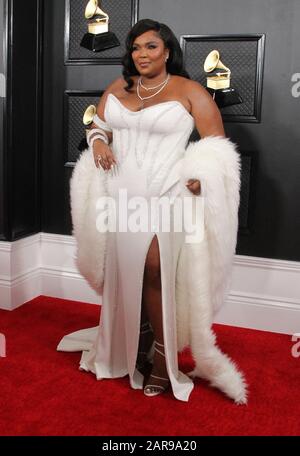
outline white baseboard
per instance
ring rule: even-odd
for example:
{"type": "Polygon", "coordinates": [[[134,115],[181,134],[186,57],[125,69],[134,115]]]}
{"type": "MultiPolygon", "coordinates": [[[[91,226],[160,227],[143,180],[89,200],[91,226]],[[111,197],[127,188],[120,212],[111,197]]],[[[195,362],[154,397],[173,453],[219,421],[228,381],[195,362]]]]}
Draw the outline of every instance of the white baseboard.
{"type": "Polygon", "coordinates": [[[300,303],[295,301],[288,301],[288,298],[281,299],[272,297],[260,296],[248,293],[242,294],[231,291],[223,307],[216,317],[214,322],[218,323],[241,327],[287,334],[295,334],[300,332],[300,303]]]}
{"type": "Polygon", "coordinates": [[[42,283],[41,294],[49,296],[96,304],[101,304],[101,297],[96,294],[90,287],[78,271],[74,261],[75,253],[75,241],[72,236],[68,236],[44,233],[40,233],[41,239],[41,255],[42,259],[41,276],[41,285],[42,283]]]}
{"type": "MultiPolygon", "coordinates": [[[[37,296],[43,295],[97,304],[101,304],[101,297],[97,296],[78,272],[74,263],[75,247],[75,239],[71,236],[43,233],[37,234],[11,243],[5,242],[0,242],[0,308],[10,310],[14,309],[37,296]]],[[[215,319],[216,323],[289,334],[300,333],[300,262],[236,255],[233,268],[231,291],[223,307],[215,319]]]]}
{"type": "Polygon", "coordinates": [[[217,316],[215,321],[220,323],[281,333],[292,334],[296,333],[300,331],[300,289],[299,285],[300,275],[300,262],[238,255],[236,254],[233,269],[231,291],[223,307],[217,316]]]}
{"type": "Polygon", "coordinates": [[[41,262],[40,253],[40,233],[11,243],[0,241],[0,309],[11,310],[19,306],[37,296],[41,294],[40,271],[41,262]]]}

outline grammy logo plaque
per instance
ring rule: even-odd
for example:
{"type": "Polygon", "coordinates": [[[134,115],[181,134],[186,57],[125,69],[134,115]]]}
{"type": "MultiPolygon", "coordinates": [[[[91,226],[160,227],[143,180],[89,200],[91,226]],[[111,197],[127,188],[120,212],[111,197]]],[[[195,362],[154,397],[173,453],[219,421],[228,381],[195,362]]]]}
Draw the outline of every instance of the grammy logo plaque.
{"type": "Polygon", "coordinates": [[[230,87],[231,71],[229,68],[224,65],[220,59],[220,55],[218,50],[212,50],[207,56],[204,63],[204,71],[207,73],[213,73],[209,76],[207,76],[207,89],[212,96],[219,108],[237,104],[244,102],[236,89],[230,87]]]}
{"type": "Polygon", "coordinates": [[[79,143],[78,148],[79,151],[82,151],[88,148],[87,137],[87,133],[89,132],[90,128],[90,127],[93,122],[94,115],[95,115],[97,110],[95,105],[89,105],[86,109],[84,113],[83,118],[82,120],[84,125],[87,126],[86,131],[85,129],[86,134],[79,143]]]}
{"type": "Polygon", "coordinates": [[[115,47],[120,46],[120,42],[116,36],[113,32],[109,31],[109,16],[99,7],[98,0],[90,0],[87,5],[85,11],[85,18],[88,19],[88,33],[85,34],[81,41],[80,46],[81,46],[94,52],[98,52],[115,47]]]}

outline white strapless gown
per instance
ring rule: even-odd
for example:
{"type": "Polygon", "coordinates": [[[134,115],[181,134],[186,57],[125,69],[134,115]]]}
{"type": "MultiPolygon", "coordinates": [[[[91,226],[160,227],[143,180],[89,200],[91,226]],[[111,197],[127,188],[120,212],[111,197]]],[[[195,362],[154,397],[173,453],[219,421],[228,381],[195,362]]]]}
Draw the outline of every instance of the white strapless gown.
{"type": "MultiPolygon", "coordinates": [[[[56,348],[61,351],[82,351],[80,369],[93,372],[98,379],[122,377],[129,374],[131,388],[139,389],[143,388],[143,375],[135,368],[139,339],[143,278],[145,260],[153,236],[157,235],[160,253],[164,342],[167,368],[174,395],[178,400],[187,401],[194,385],[190,378],[178,370],[175,287],[177,261],[184,238],[184,233],[171,230],[167,232],[161,229],[161,222],[158,216],[146,231],[124,231],[108,232],[107,247],[100,325],[93,328],[88,328],[65,336],[56,348]]],[[[107,193],[118,201],[119,189],[127,192],[127,198],[140,196],[146,198],[166,196],[173,202],[183,187],[180,178],[174,179],[182,158],[190,135],[194,127],[194,119],[179,101],[169,101],[150,106],[140,111],[132,111],[125,107],[113,94],[109,94],[105,108],[105,120],[113,131],[113,140],[112,149],[119,163],[119,169],[116,175],[107,174],[107,193]]],[[[186,195],[190,193],[186,188],[186,195]]]]}

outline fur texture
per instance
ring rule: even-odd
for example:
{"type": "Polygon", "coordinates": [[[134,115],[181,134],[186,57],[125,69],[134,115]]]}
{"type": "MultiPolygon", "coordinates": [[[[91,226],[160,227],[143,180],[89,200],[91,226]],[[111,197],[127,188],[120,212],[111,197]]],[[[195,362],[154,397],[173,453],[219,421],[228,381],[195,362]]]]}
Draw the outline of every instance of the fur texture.
{"type": "Polygon", "coordinates": [[[221,390],[237,403],[242,404],[247,403],[247,388],[243,374],[239,371],[235,363],[217,347],[215,335],[212,330],[213,317],[221,307],[229,291],[232,265],[235,252],[237,236],[240,181],[240,157],[233,142],[226,138],[214,136],[190,144],[186,149],[181,172],[182,182],[192,178],[199,179],[201,183],[201,194],[204,198],[204,238],[201,243],[184,244],[180,255],[176,280],[177,330],[179,351],[185,347],[190,346],[195,362],[195,368],[189,375],[201,377],[209,381],[211,385],[221,390]]]}
{"type": "Polygon", "coordinates": [[[105,172],[101,169],[97,169],[94,163],[93,155],[90,148],[82,153],[79,158],[73,171],[70,183],[70,194],[71,212],[73,229],[72,233],[77,242],[77,249],[75,261],[79,271],[89,284],[97,293],[101,295],[103,290],[104,276],[104,268],[106,252],[106,234],[97,230],[96,226],[97,210],[96,205],[98,197],[107,195],[105,184],[105,172]]]}
{"type": "MultiPolygon", "coordinates": [[[[204,238],[202,242],[193,244],[185,243],[180,254],[176,277],[176,310],[178,346],[180,351],[189,345],[195,361],[195,368],[189,375],[201,377],[209,381],[212,386],[221,390],[238,404],[245,404],[247,400],[247,389],[244,377],[232,360],[217,347],[215,335],[212,330],[213,317],[222,305],[229,291],[231,272],[237,237],[240,181],[240,157],[236,149],[236,145],[227,138],[210,136],[188,145],[182,163],[180,178],[185,191],[184,183],[191,178],[199,179],[201,183],[201,194],[204,198],[204,238]]],[[[77,242],[77,265],[80,272],[98,293],[102,295],[106,249],[106,235],[96,230],[96,202],[98,197],[106,195],[104,170],[95,167],[91,150],[87,149],[81,155],[75,167],[71,181],[71,204],[73,227],[73,233],[77,242]]]]}

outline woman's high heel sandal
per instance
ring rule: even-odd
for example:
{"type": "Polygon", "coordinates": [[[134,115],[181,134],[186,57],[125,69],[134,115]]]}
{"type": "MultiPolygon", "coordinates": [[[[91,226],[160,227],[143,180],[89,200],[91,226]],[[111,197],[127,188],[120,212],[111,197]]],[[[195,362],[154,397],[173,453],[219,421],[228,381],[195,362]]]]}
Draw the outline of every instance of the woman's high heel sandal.
{"type": "MultiPolygon", "coordinates": [[[[150,397],[152,396],[156,396],[162,393],[167,390],[170,384],[170,382],[169,378],[162,377],[155,375],[151,373],[149,378],[151,378],[161,380],[168,382],[166,386],[164,386],[157,384],[147,384],[144,388],[144,393],[145,395],[150,397]]],[[[155,341],[154,342],[154,350],[164,357],[165,357],[165,354],[156,347],[160,346],[164,348],[164,344],[160,344],[159,342],[155,341]]]]}

